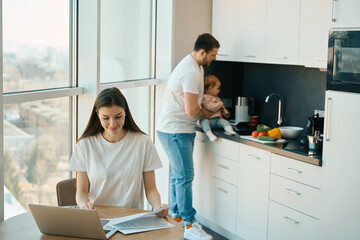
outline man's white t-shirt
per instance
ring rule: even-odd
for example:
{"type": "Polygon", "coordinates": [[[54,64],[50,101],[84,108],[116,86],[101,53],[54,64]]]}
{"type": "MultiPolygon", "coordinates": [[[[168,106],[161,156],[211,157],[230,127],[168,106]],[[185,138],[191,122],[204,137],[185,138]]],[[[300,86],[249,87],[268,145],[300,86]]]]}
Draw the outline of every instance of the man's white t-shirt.
{"type": "Polygon", "coordinates": [[[198,95],[198,104],[200,108],[204,92],[204,72],[203,67],[199,65],[191,55],[187,55],[176,67],[172,73],[169,79],[164,97],[162,111],[158,121],[157,130],[167,133],[195,133],[195,124],[197,120],[192,118],[186,114],[185,109],[184,96],[184,92],[196,94],[198,95]]]}
{"type": "Polygon", "coordinates": [[[87,172],[90,183],[89,196],[90,201],[97,205],[104,205],[119,206],[144,209],[144,197],[143,172],[151,171],[162,167],[162,164],[151,140],[147,135],[127,130],[128,131],[124,138],[117,142],[111,143],[104,139],[102,134],[81,139],[77,144],[71,158],[69,167],[70,171],[76,171],[87,172]]]}

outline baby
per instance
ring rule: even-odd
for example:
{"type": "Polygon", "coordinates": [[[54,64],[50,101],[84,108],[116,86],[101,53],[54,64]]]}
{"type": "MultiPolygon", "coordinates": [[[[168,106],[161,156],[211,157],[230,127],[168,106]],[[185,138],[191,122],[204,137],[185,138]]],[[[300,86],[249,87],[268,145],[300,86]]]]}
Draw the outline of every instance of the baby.
{"type": "Polygon", "coordinates": [[[229,113],[225,107],[223,103],[218,96],[220,90],[221,82],[217,77],[213,75],[209,75],[204,78],[204,91],[205,93],[203,97],[202,103],[202,107],[207,110],[213,113],[209,119],[204,119],[199,122],[203,130],[212,142],[217,140],[217,137],[212,133],[211,128],[215,127],[216,128],[224,128],[228,134],[236,134],[233,129],[229,122],[222,117],[229,117],[229,113]]]}

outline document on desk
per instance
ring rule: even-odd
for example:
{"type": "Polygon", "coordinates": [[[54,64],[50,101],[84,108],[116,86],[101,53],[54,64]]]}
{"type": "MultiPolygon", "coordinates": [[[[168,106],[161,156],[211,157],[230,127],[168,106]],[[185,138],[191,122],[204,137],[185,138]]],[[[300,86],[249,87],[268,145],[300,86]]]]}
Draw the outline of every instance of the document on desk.
{"type": "Polygon", "coordinates": [[[174,227],[174,225],[169,223],[163,218],[157,216],[156,213],[157,213],[163,210],[161,209],[155,211],[131,215],[124,217],[116,218],[111,220],[109,224],[113,228],[119,231],[124,234],[128,234],[142,232],[149,231],[166,228],[174,227]]]}

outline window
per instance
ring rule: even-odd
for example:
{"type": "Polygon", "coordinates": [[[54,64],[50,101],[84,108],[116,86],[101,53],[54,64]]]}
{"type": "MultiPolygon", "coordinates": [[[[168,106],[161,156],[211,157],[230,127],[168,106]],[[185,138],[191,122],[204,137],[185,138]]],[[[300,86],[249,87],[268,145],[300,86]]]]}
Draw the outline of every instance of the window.
{"type": "Polygon", "coordinates": [[[26,91],[40,89],[62,87],[69,86],[69,32],[69,0],[3,0],[3,87],[3,92],[9,92],[26,91]]]}
{"type": "Polygon", "coordinates": [[[103,83],[115,82],[127,80],[134,80],[151,78],[152,35],[152,1],[146,0],[118,1],[120,0],[101,0],[101,45],[100,82],[103,83]]]}
{"type": "Polygon", "coordinates": [[[15,104],[4,105],[4,160],[5,208],[5,218],[27,211],[27,207],[28,203],[39,203],[53,205],[57,205],[55,190],[56,183],[69,177],[68,167],[70,142],[69,105],[69,97],[65,97],[55,99],[45,100],[15,104]]]}
{"type": "Polygon", "coordinates": [[[154,70],[154,1],[143,0],[121,1],[113,0],[91,1],[63,0],[2,0],[3,28],[3,90],[4,102],[0,109],[3,113],[3,134],[4,174],[0,173],[0,184],[4,184],[4,207],[0,197],[0,223],[4,212],[5,219],[26,211],[28,203],[36,203],[57,205],[55,185],[58,182],[69,177],[68,164],[72,151],[73,144],[86,124],[97,93],[108,87],[118,87],[126,97],[134,120],[145,133],[152,135],[151,123],[154,113],[152,100],[154,91],[152,86],[160,82],[152,78],[154,70]],[[88,28],[89,23],[100,24],[100,33],[96,27],[88,28]],[[93,15],[99,13],[101,8],[101,19],[93,15]],[[100,65],[100,79],[97,69],[100,65]]]}

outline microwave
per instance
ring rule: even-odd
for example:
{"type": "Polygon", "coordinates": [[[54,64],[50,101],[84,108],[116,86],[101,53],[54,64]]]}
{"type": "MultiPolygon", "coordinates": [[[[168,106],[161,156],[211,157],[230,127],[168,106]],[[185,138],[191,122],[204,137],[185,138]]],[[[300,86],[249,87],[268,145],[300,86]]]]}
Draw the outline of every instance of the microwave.
{"type": "Polygon", "coordinates": [[[358,30],[338,30],[329,32],[328,49],[327,74],[327,90],[333,90],[360,93],[360,29],[358,30]]]}

